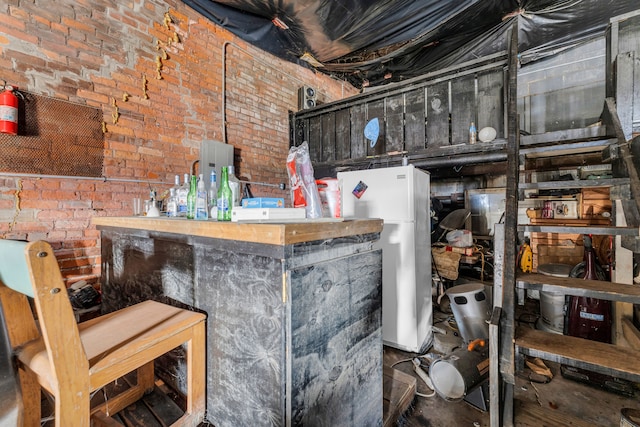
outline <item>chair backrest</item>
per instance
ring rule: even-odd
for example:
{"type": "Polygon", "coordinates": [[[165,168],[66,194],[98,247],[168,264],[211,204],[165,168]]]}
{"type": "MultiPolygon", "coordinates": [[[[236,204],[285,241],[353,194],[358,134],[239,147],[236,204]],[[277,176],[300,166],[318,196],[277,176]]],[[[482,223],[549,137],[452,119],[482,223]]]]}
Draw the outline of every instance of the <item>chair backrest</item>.
{"type": "Polygon", "coordinates": [[[2,239],[0,242],[0,279],[5,285],[14,290],[33,298],[33,290],[30,279],[27,261],[25,256],[25,252],[28,242],[2,239]]]}
{"type": "Polygon", "coordinates": [[[49,244],[43,241],[31,242],[22,242],[0,239],[0,299],[5,313],[10,339],[14,349],[31,340],[41,338],[48,354],[52,372],[58,384],[63,384],[78,373],[88,369],[87,357],[81,342],[74,314],[62,276],[53,250],[49,244]],[[27,296],[33,298],[39,330],[35,326],[33,314],[27,296]]]}

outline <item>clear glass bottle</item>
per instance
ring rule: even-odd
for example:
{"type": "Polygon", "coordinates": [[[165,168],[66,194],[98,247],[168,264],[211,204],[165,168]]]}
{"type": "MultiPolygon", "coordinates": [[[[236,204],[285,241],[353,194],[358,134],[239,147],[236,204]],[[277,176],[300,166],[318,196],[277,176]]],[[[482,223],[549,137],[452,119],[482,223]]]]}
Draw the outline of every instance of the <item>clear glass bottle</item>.
{"type": "Polygon", "coordinates": [[[196,209],[197,185],[197,177],[194,175],[192,175],[191,178],[190,188],[187,197],[187,216],[186,214],[187,219],[195,219],[196,209]]]}
{"type": "Polygon", "coordinates": [[[183,217],[187,217],[187,197],[189,190],[190,185],[189,180],[189,174],[184,174],[184,181],[182,185],[177,189],[176,194],[178,206],[178,216],[183,217]]]}
{"type": "Polygon", "coordinates": [[[471,124],[469,130],[469,144],[475,144],[477,141],[477,130],[474,122],[471,122],[471,124]]]}
{"type": "Polygon", "coordinates": [[[208,212],[209,212],[207,200],[207,193],[205,188],[205,184],[203,174],[199,174],[199,177],[197,183],[196,204],[196,208],[195,219],[200,220],[208,220],[208,212]]]}
{"type": "MultiPolygon", "coordinates": [[[[166,213],[168,217],[177,217],[178,215],[178,208],[177,203],[176,188],[170,188],[170,193],[168,198],[167,201],[166,213]]],[[[178,177],[178,187],[179,185],[179,176],[175,176],[178,177]]]]}
{"type": "Polygon", "coordinates": [[[239,180],[235,175],[235,169],[233,165],[228,165],[228,175],[229,173],[228,179],[229,185],[233,194],[233,206],[240,206],[241,202],[242,193],[241,192],[241,184],[239,180]]]}
{"type": "Polygon", "coordinates": [[[229,187],[228,172],[228,167],[221,167],[221,179],[220,186],[218,192],[217,213],[217,217],[218,221],[231,221],[231,212],[233,204],[233,195],[230,185],[229,187]]]}
{"type": "Polygon", "coordinates": [[[210,218],[217,221],[217,203],[218,195],[217,178],[216,174],[215,169],[212,169],[210,175],[209,191],[208,194],[209,200],[210,218]]]}

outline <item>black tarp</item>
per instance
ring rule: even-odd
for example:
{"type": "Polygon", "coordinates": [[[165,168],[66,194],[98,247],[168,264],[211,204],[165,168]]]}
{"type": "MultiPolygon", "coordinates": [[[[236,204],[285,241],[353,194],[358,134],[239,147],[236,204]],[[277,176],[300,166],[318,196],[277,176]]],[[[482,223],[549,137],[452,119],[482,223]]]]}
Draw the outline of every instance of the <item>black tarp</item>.
{"type": "Polygon", "coordinates": [[[639,0],[394,0],[189,0],[183,1],[209,19],[250,43],[286,60],[308,66],[307,62],[300,59],[306,52],[322,64],[317,70],[348,81],[357,87],[374,86],[415,77],[458,62],[469,60],[507,49],[506,31],[518,20],[520,62],[529,62],[575,45],[591,38],[603,35],[611,18],[640,8],[639,0]],[[278,19],[289,28],[281,29],[272,22],[278,19]]]}

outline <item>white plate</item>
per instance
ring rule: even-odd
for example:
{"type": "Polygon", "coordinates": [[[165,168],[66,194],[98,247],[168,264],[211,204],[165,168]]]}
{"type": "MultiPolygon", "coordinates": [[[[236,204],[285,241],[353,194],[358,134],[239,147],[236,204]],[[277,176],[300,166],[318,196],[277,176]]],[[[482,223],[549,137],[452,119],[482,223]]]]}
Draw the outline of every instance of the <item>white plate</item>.
{"type": "Polygon", "coordinates": [[[496,130],[492,127],[483,127],[478,134],[478,139],[482,142],[490,142],[494,140],[496,138],[497,134],[496,130]]]}

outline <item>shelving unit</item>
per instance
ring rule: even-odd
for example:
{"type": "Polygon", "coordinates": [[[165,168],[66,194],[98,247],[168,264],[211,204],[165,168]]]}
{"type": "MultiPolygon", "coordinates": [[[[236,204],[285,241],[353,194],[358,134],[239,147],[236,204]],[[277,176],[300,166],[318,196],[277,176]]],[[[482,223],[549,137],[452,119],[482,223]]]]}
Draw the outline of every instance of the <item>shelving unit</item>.
{"type": "MultiPolygon", "coordinates": [[[[640,382],[640,348],[592,341],[581,338],[556,334],[526,327],[518,327],[512,319],[512,308],[504,304],[499,331],[502,344],[500,351],[500,372],[507,386],[502,393],[504,405],[500,412],[502,420],[492,414],[492,426],[513,426],[514,402],[510,379],[523,364],[525,356],[538,357],[545,360],[635,382],[640,382]]],[[[519,224],[514,228],[519,232],[532,232],[562,234],[583,234],[618,236],[636,241],[640,235],[640,227],[636,224],[627,225],[624,213],[633,217],[634,213],[615,211],[630,207],[635,208],[637,203],[632,197],[634,188],[638,188],[637,176],[627,163],[628,176],[620,176],[620,168],[614,168],[614,177],[607,179],[516,183],[518,191],[534,189],[577,189],[607,187],[614,189],[625,188],[629,190],[612,192],[613,206],[612,225],[603,225],[601,220],[596,220],[594,225],[588,220],[558,220],[556,225],[552,220],[541,220],[542,224],[519,224]],[[619,200],[625,192],[629,199],[619,200]]],[[[566,295],[591,297],[619,303],[640,304],[640,287],[625,283],[607,282],[577,278],[561,278],[531,273],[515,275],[513,283],[505,273],[502,285],[505,296],[522,289],[562,293],[566,295]]],[[[578,131],[572,131],[572,140],[550,141],[548,135],[539,139],[547,141],[534,143],[531,136],[527,145],[532,148],[520,150],[519,161],[526,161],[531,155],[537,158],[582,153],[589,149],[605,152],[614,152],[627,144],[615,108],[610,101],[605,103],[606,132],[616,136],[588,142],[590,131],[584,130],[582,137],[578,131]]],[[[638,334],[629,318],[616,315],[617,328],[630,336],[627,342],[636,343],[638,334]]],[[[505,249],[504,264],[511,262],[505,249]]],[[[615,250],[626,251],[619,243],[615,250]]],[[[505,234],[509,230],[505,224],[505,234]]]]}
{"type": "MultiPolygon", "coordinates": [[[[514,405],[513,393],[511,380],[523,365],[525,355],[573,367],[587,369],[593,372],[640,383],[639,349],[604,343],[517,326],[512,311],[516,308],[503,303],[500,326],[496,327],[496,319],[492,319],[494,334],[490,338],[500,336],[501,345],[499,349],[500,374],[505,386],[499,390],[502,404],[493,402],[492,410],[500,406],[499,415],[491,414],[491,426],[512,426],[514,419],[514,408],[521,408],[520,403],[514,405]]],[[[501,285],[505,296],[510,298],[518,290],[533,290],[549,292],[559,292],[567,295],[591,297],[621,303],[640,304],[640,287],[624,283],[553,277],[535,273],[521,273],[515,275],[512,283],[506,273],[501,285]]],[[[640,234],[640,227],[633,225],[615,225],[617,217],[625,217],[619,213],[615,215],[615,208],[612,217],[614,225],[604,225],[607,221],[602,219],[536,220],[537,224],[518,224],[513,228],[521,233],[583,234],[621,236],[636,240],[640,234]]],[[[616,188],[632,186],[629,177],[615,177],[606,179],[515,183],[521,195],[523,190],[540,189],[548,190],[559,189],[578,189],[604,187],[616,188]]],[[[570,140],[552,143],[553,150],[546,151],[546,156],[564,155],[574,150],[583,150],[587,147],[595,147],[599,150],[606,150],[619,140],[615,138],[598,139],[599,144],[583,144],[570,140]]],[[[618,327],[630,335],[629,341],[633,342],[637,337],[637,332],[629,319],[617,316],[618,327]]],[[[540,157],[544,152],[544,144],[536,144],[536,156],[540,157]]],[[[519,162],[526,159],[531,152],[520,150],[519,162]]],[[[504,264],[516,261],[510,259],[505,247],[504,264]]],[[[571,137],[580,138],[580,133],[574,130],[571,137]]],[[[589,131],[584,130],[583,137],[588,139],[589,131]]],[[[505,235],[508,230],[509,225],[505,225],[505,235]]]]}

